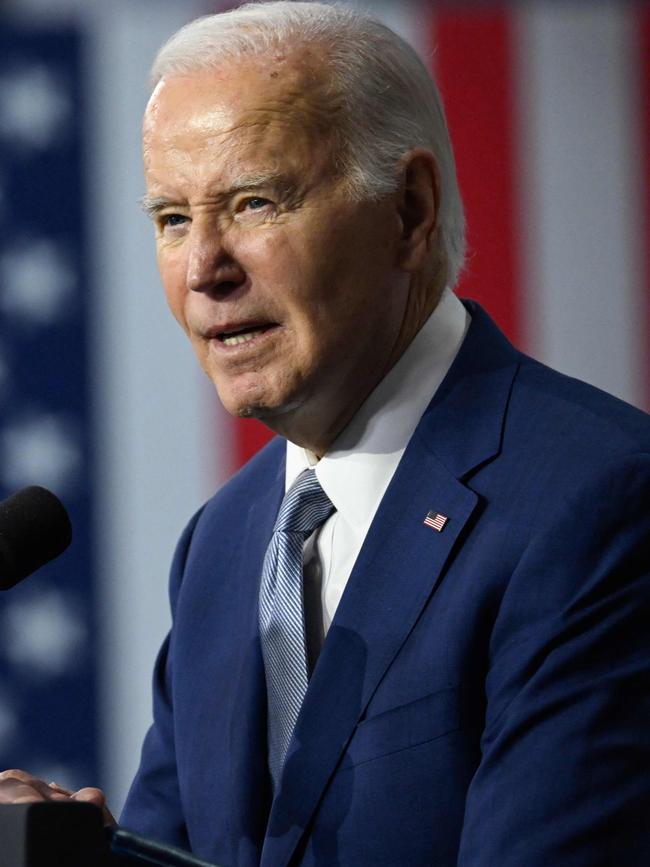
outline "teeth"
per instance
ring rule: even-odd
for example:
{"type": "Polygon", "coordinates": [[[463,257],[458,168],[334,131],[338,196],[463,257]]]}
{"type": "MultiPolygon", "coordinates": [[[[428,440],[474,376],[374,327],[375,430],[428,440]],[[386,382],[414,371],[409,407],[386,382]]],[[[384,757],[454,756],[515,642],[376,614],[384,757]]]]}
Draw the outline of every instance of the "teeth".
{"type": "Polygon", "coordinates": [[[257,332],[249,332],[247,333],[241,333],[229,336],[224,337],[222,342],[228,346],[232,346],[248,342],[248,341],[252,340],[257,332]]]}

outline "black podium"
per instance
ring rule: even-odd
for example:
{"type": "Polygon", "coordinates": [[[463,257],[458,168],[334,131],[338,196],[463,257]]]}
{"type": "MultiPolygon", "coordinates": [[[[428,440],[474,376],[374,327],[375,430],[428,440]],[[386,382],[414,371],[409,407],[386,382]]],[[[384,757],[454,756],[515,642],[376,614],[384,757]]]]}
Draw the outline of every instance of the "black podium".
{"type": "Polygon", "coordinates": [[[71,802],[38,802],[18,805],[0,805],[0,867],[134,867],[138,865],[158,865],[162,867],[217,867],[175,848],[131,833],[122,829],[106,829],[103,825],[102,813],[95,805],[71,802]]]}

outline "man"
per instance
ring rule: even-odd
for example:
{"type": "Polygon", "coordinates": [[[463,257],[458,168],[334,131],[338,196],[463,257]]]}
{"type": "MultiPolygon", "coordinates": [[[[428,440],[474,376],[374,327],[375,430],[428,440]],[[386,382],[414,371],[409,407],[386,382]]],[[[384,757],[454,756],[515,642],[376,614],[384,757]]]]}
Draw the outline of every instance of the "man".
{"type": "MultiPolygon", "coordinates": [[[[365,16],[317,3],[272,3],[200,19],[181,31],[160,51],[144,124],[145,206],[156,226],[158,261],[168,301],[229,412],[259,418],[280,435],[195,515],[179,543],[170,579],[174,625],[158,659],[154,684],[154,720],[121,822],[227,867],[257,865],[462,865],[466,867],[648,864],[648,577],[650,425],[645,415],[583,384],[554,373],[513,349],[477,305],[463,305],[451,292],[463,260],[463,219],[442,109],[426,70],[400,38],[365,16]]],[[[2,797],[62,798],[67,796],[17,772],[7,772],[2,797]]],[[[85,789],[75,796],[103,804],[101,793],[85,789]]]]}

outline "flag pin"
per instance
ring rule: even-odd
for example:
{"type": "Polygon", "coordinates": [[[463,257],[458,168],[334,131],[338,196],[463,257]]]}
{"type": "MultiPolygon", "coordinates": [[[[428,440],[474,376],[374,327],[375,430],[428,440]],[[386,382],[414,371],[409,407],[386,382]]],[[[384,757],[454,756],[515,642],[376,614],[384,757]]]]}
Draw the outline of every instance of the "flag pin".
{"type": "Polygon", "coordinates": [[[426,526],[430,527],[440,533],[444,528],[448,521],[448,517],[440,513],[433,511],[429,511],[423,522],[426,526]]]}

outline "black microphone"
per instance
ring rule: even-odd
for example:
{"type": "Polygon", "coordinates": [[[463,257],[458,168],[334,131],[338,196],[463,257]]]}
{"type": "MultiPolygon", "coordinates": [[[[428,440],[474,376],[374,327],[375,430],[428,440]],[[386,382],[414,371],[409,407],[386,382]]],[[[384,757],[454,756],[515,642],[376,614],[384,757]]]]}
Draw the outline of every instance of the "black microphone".
{"type": "Polygon", "coordinates": [[[0,503],[0,590],[7,590],[39,568],[60,555],[70,544],[72,537],[72,529],[66,509],[54,494],[41,486],[31,486],[22,489],[0,503]]]}

